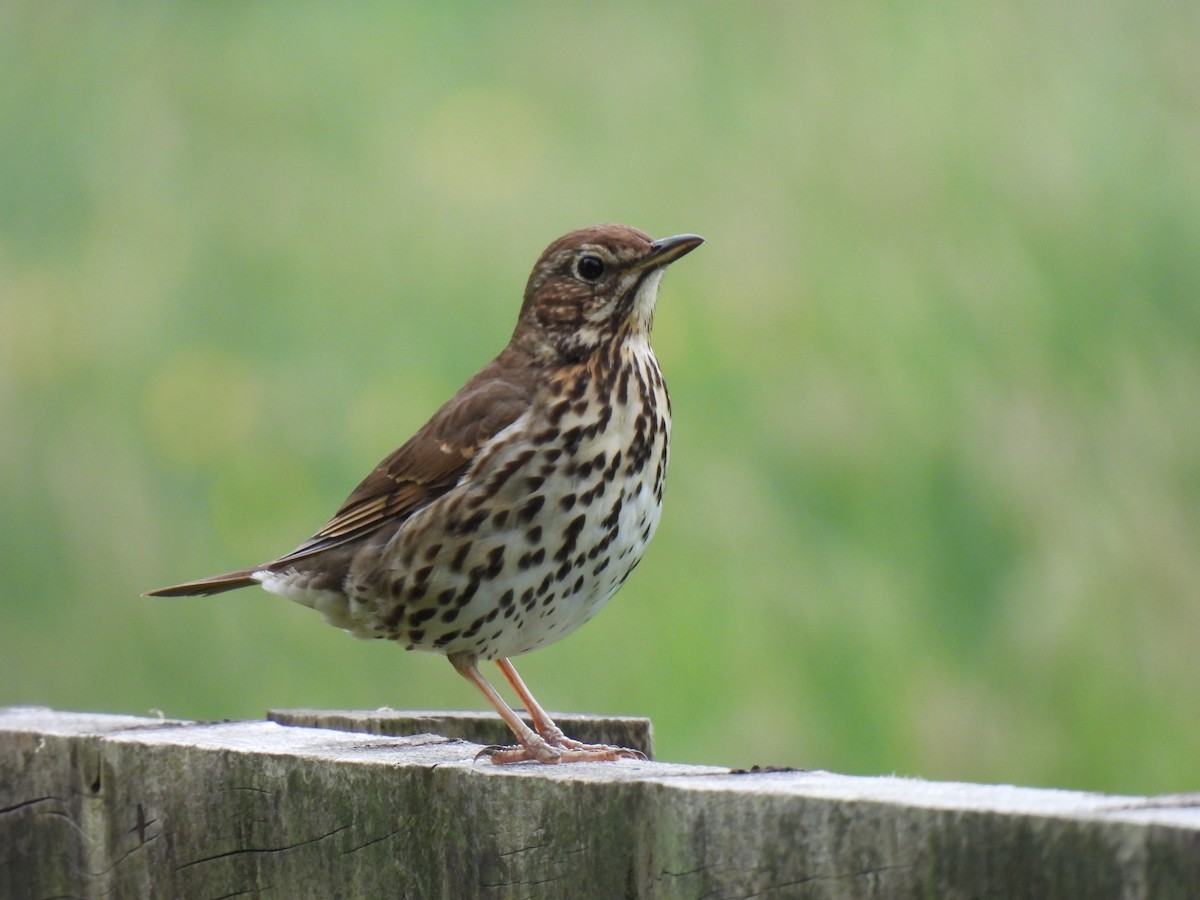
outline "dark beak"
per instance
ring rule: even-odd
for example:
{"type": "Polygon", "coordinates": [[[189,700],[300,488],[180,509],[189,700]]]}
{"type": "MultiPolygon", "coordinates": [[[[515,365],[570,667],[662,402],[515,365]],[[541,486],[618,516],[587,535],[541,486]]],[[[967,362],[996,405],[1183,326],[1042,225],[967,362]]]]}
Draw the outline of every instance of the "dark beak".
{"type": "Polygon", "coordinates": [[[685,255],[704,243],[704,238],[694,234],[681,234],[656,240],[651,243],[651,253],[640,261],[632,266],[630,270],[635,271],[650,267],[664,267],[685,255]]]}

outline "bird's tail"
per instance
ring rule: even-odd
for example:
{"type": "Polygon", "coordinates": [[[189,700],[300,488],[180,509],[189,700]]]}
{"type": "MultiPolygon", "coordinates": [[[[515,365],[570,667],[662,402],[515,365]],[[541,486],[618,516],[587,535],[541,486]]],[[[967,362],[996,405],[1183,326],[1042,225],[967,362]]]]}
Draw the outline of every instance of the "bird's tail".
{"type": "Polygon", "coordinates": [[[166,587],[146,592],[143,596],[150,597],[171,597],[209,595],[258,584],[258,580],[253,577],[253,573],[261,571],[263,567],[254,567],[166,587]]]}

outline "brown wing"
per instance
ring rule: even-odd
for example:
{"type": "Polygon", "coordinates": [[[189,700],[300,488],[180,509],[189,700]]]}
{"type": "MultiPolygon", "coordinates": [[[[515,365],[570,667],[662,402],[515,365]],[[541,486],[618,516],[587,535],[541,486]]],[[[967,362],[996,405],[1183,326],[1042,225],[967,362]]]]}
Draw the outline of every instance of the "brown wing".
{"type": "Polygon", "coordinates": [[[534,386],[534,371],[526,365],[514,365],[507,351],[477,374],[406,443],[381,462],[350,495],[328,523],[295,550],[271,564],[290,563],[363,536],[383,526],[404,519],[453,488],[483,445],[522,415],[531,405],[534,386]]]}

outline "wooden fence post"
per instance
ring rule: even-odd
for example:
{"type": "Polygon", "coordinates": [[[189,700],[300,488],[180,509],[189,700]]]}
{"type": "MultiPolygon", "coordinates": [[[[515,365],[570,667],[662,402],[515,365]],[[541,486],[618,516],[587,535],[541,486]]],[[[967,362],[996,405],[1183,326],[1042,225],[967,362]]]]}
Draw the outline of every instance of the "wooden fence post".
{"type": "Polygon", "coordinates": [[[1200,898],[1200,795],[1149,798],[796,771],[735,773],[722,768],[625,761],[605,764],[497,767],[474,759],[479,746],[430,733],[395,736],[263,722],[197,723],[16,708],[0,710],[0,898],[157,897],[666,898],[726,897],[903,898],[1200,898]]]}

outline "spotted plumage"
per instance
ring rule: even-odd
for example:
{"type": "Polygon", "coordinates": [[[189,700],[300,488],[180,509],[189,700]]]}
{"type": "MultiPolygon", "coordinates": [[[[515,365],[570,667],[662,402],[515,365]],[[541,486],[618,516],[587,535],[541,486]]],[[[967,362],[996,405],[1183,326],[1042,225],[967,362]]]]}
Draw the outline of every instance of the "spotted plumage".
{"type": "Polygon", "coordinates": [[[550,245],[533,268],[512,340],[411,438],[365,478],[326,525],[294,551],[263,565],[151,592],[163,596],[207,594],[254,584],[323,613],[327,621],[359,637],[393,640],[407,649],[441,652],[486,695],[521,740],[520,746],[491,754],[494,762],[614,759],[632,754],[620,748],[581,745],[564,737],[526,689],[508,659],[557,640],[586,622],[612,597],[642,557],[659,523],[671,425],[670,401],[649,341],[654,307],[664,267],[703,242],[692,234],[655,241],[637,229],[608,225],[572,232],[550,245]],[[538,733],[521,723],[477,671],[480,659],[494,660],[529,710],[538,733]]]}

